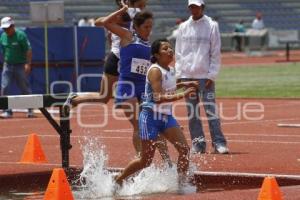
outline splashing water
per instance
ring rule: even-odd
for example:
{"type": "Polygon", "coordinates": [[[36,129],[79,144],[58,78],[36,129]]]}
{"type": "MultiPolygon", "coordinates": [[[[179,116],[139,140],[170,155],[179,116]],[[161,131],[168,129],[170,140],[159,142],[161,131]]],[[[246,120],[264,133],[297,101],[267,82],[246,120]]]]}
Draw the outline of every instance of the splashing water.
{"type": "Polygon", "coordinates": [[[118,192],[118,195],[123,196],[124,196],[147,195],[157,193],[173,193],[177,192],[178,188],[178,179],[176,167],[169,167],[165,166],[162,168],[158,168],[153,163],[150,167],[146,168],[139,173],[138,175],[133,177],[124,183],[122,187],[118,192]]]}
{"type": "MultiPolygon", "coordinates": [[[[92,138],[94,139],[86,139],[84,144],[82,146],[84,160],[83,161],[84,167],[82,172],[80,175],[81,184],[79,191],[75,192],[75,196],[79,199],[88,199],[111,198],[114,196],[124,197],[129,196],[136,196],[163,193],[178,193],[179,186],[178,185],[178,177],[176,168],[176,164],[169,168],[167,164],[160,167],[158,167],[153,164],[149,167],[143,170],[123,183],[122,187],[117,189],[114,178],[117,174],[107,170],[108,166],[107,165],[108,156],[105,152],[105,146],[100,143],[98,139],[92,138]]],[[[197,188],[191,189],[190,185],[188,186],[187,193],[195,192],[197,188]]]]}
{"type": "Polygon", "coordinates": [[[80,189],[79,196],[84,199],[91,198],[93,199],[101,197],[108,197],[113,195],[115,183],[113,178],[114,174],[110,172],[106,169],[107,167],[107,162],[108,158],[105,152],[105,146],[101,144],[97,138],[90,139],[86,138],[83,145],[82,143],[83,159],[83,170],[80,175],[80,179],[82,186],[78,189],[80,189]]]}

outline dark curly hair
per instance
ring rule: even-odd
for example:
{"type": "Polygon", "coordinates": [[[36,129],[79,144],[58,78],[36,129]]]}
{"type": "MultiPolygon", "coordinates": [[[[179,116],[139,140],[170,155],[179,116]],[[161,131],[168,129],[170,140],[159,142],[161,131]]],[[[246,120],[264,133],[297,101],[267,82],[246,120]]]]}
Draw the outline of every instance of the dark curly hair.
{"type": "Polygon", "coordinates": [[[134,26],[139,27],[148,19],[153,19],[153,14],[149,11],[144,11],[137,13],[133,19],[133,22],[134,26]]]}
{"type": "Polygon", "coordinates": [[[153,42],[151,46],[151,63],[155,63],[157,62],[157,58],[154,55],[159,53],[159,50],[162,42],[170,42],[167,39],[163,38],[162,39],[158,39],[153,42]]]}
{"type": "Polygon", "coordinates": [[[127,0],[127,2],[128,2],[132,5],[141,0],[127,0]]]}
{"type": "MultiPolygon", "coordinates": [[[[121,8],[122,8],[122,6],[121,1],[123,0],[117,0],[115,1],[118,7],[121,8]]],[[[126,4],[128,4],[128,0],[124,0],[122,1],[126,4]]]]}
{"type": "MultiPolygon", "coordinates": [[[[137,2],[142,1],[140,0],[123,0],[123,2],[128,5],[129,4],[133,5],[137,2]]],[[[122,0],[116,0],[116,3],[119,8],[123,7],[122,6],[121,2],[122,0]]]]}

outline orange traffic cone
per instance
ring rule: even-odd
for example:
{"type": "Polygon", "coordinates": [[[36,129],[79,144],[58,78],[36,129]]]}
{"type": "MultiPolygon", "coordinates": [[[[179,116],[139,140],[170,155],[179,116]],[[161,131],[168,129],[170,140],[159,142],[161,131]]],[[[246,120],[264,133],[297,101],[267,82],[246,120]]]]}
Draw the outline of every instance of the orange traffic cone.
{"type": "Polygon", "coordinates": [[[44,200],[74,200],[73,194],[72,194],[70,186],[66,177],[66,175],[63,169],[61,168],[55,168],[52,173],[52,175],[48,184],[48,185],[44,198],[44,200]]]}
{"type": "Polygon", "coordinates": [[[265,177],[257,200],[282,200],[282,194],[275,178],[276,177],[265,177]]]}
{"type": "Polygon", "coordinates": [[[42,149],[40,141],[37,135],[33,133],[29,135],[27,142],[24,149],[22,157],[20,162],[23,163],[46,163],[47,161],[44,153],[42,149]]]}

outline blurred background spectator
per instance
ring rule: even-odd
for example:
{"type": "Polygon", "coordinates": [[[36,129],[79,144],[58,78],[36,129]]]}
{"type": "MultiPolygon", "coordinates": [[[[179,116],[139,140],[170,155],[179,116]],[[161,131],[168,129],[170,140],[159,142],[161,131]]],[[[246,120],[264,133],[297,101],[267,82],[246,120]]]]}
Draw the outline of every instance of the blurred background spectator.
{"type": "Polygon", "coordinates": [[[94,26],[94,19],[92,18],[90,19],[86,16],[84,17],[83,18],[79,20],[78,25],[80,27],[87,27],[94,26]]]}
{"type": "MultiPolygon", "coordinates": [[[[300,21],[300,0],[280,1],[276,0],[260,1],[256,0],[238,1],[227,0],[217,1],[207,0],[206,5],[209,9],[207,9],[207,15],[217,18],[220,30],[222,43],[222,51],[242,50],[249,55],[260,55],[266,53],[273,53],[269,50],[285,49],[287,43],[281,41],[299,41],[300,21]],[[242,19],[246,32],[244,33],[235,31],[237,24],[242,19]],[[241,36],[245,35],[244,38],[233,37],[236,35],[241,36]]],[[[102,0],[97,3],[93,0],[73,0],[62,0],[64,3],[64,16],[59,24],[55,24],[49,23],[49,55],[51,80],[72,80],[72,68],[74,61],[73,42],[73,25],[82,19],[83,23],[80,22],[80,26],[91,26],[94,24],[88,20],[98,16],[104,16],[117,8],[113,0],[102,0]],[[67,68],[53,67],[63,65],[69,67],[67,71],[63,71],[67,68]]],[[[43,85],[45,81],[43,68],[44,56],[44,35],[43,28],[44,24],[38,24],[31,21],[30,6],[31,0],[7,0],[1,1],[0,8],[1,12],[0,17],[13,16],[16,25],[25,31],[30,39],[33,50],[33,61],[35,69],[29,78],[34,93],[43,93],[45,86],[43,85]]],[[[187,0],[159,0],[147,2],[149,10],[153,11],[155,18],[154,29],[151,39],[153,41],[158,38],[168,38],[174,43],[178,26],[183,20],[188,18],[190,14],[186,6],[187,0]]],[[[78,42],[80,50],[79,55],[80,66],[78,70],[79,74],[87,72],[90,73],[94,72],[101,73],[105,54],[105,50],[110,49],[105,47],[105,38],[104,31],[100,28],[90,28],[79,29],[78,34],[78,42]]],[[[98,90],[98,79],[86,78],[82,83],[85,91],[98,90]]],[[[67,87],[60,84],[54,88],[55,91],[64,92],[67,87]]],[[[295,48],[300,48],[300,43],[295,43],[290,47],[295,48]]],[[[4,61],[0,55],[0,66],[4,61]]],[[[0,29],[0,35],[4,30],[0,29]]]]}
{"type": "Polygon", "coordinates": [[[242,20],[240,20],[240,22],[236,24],[235,25],[234,33],[235,33],[233,37],[233,39],[234,39],[236,43],[235,48],[238,51],[242,51],[242,48],[243,38],[246,36],[244,35],[246,31],[244,24],[244,21],[242,20]]]}
{"type": "MultiPolygon", "coordinates": [[[[1,80],[1,96],[10,95],[11,93],[10,89],[11,85],[15,82],[20,89],[22,94],[28,95],[32,93],[29,81],[27,76],[30,74],[31,70],[32,52],[30,43],[25,32],[21,30],[15,28],[15,23],[11,17],[5,17],[1,19],[1,27],[4,31],[0,37],[0,48],[3,55],[3,66],[1,80]]],[[[14,115],[11,109],[7,109],[1,114],[1,118],[10,118],[14,115]]],[[[28,109],[27,117],[34,117],[32,109],[28,109]]]]}
{"type": "Polygon", "coordinates": [[[257,30],[261,30],[265,28],[264,22],[262,17],[262,13],[261,12],[257,12],[256,14],[256,18],[253,20],[252,24],[252,28],[257,30]]]}

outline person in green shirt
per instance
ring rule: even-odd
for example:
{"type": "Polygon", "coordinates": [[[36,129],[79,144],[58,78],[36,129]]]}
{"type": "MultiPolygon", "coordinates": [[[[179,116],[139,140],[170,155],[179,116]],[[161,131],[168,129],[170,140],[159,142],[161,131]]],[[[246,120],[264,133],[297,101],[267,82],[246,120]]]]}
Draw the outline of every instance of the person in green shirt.
{"type": "MultiPolygon", "coordinates": [[[[5,17],[1,19],[1,27],[4,31],[0,37],[0,48],[2,52],[3,58],[3,64],[1,84],[1,95],[8,95],[10,85],[15,81],[17,85],[20,89],[23,94],[30,94],[32,93],[27,76],[31,72],[31,68],[32,52],[29,40],[24,32],[18,29],[15,29],[14,20],[10,17],[5,17]]],[[[2,118],[11,118],[13,113],[11,109],[9,109],[4,111],[1,115],[2,118]]],[[[33,117],[33,109],[29,109],[26,117],[33,117]]]]}
{"type": "Polygon", "coordinates": [[[236,33],[233,38],[235,41],[236,39],[236,47],[235,47],[237,51],[241,52],[242,50],[242,48],[243,36],[244,38],[243,34],[245,34],[246,30],[245,26],[244,25],[244,21],[242,20],[240,20],[239,23],[235,24],[234,31],[234,33],[236,33]]]}

